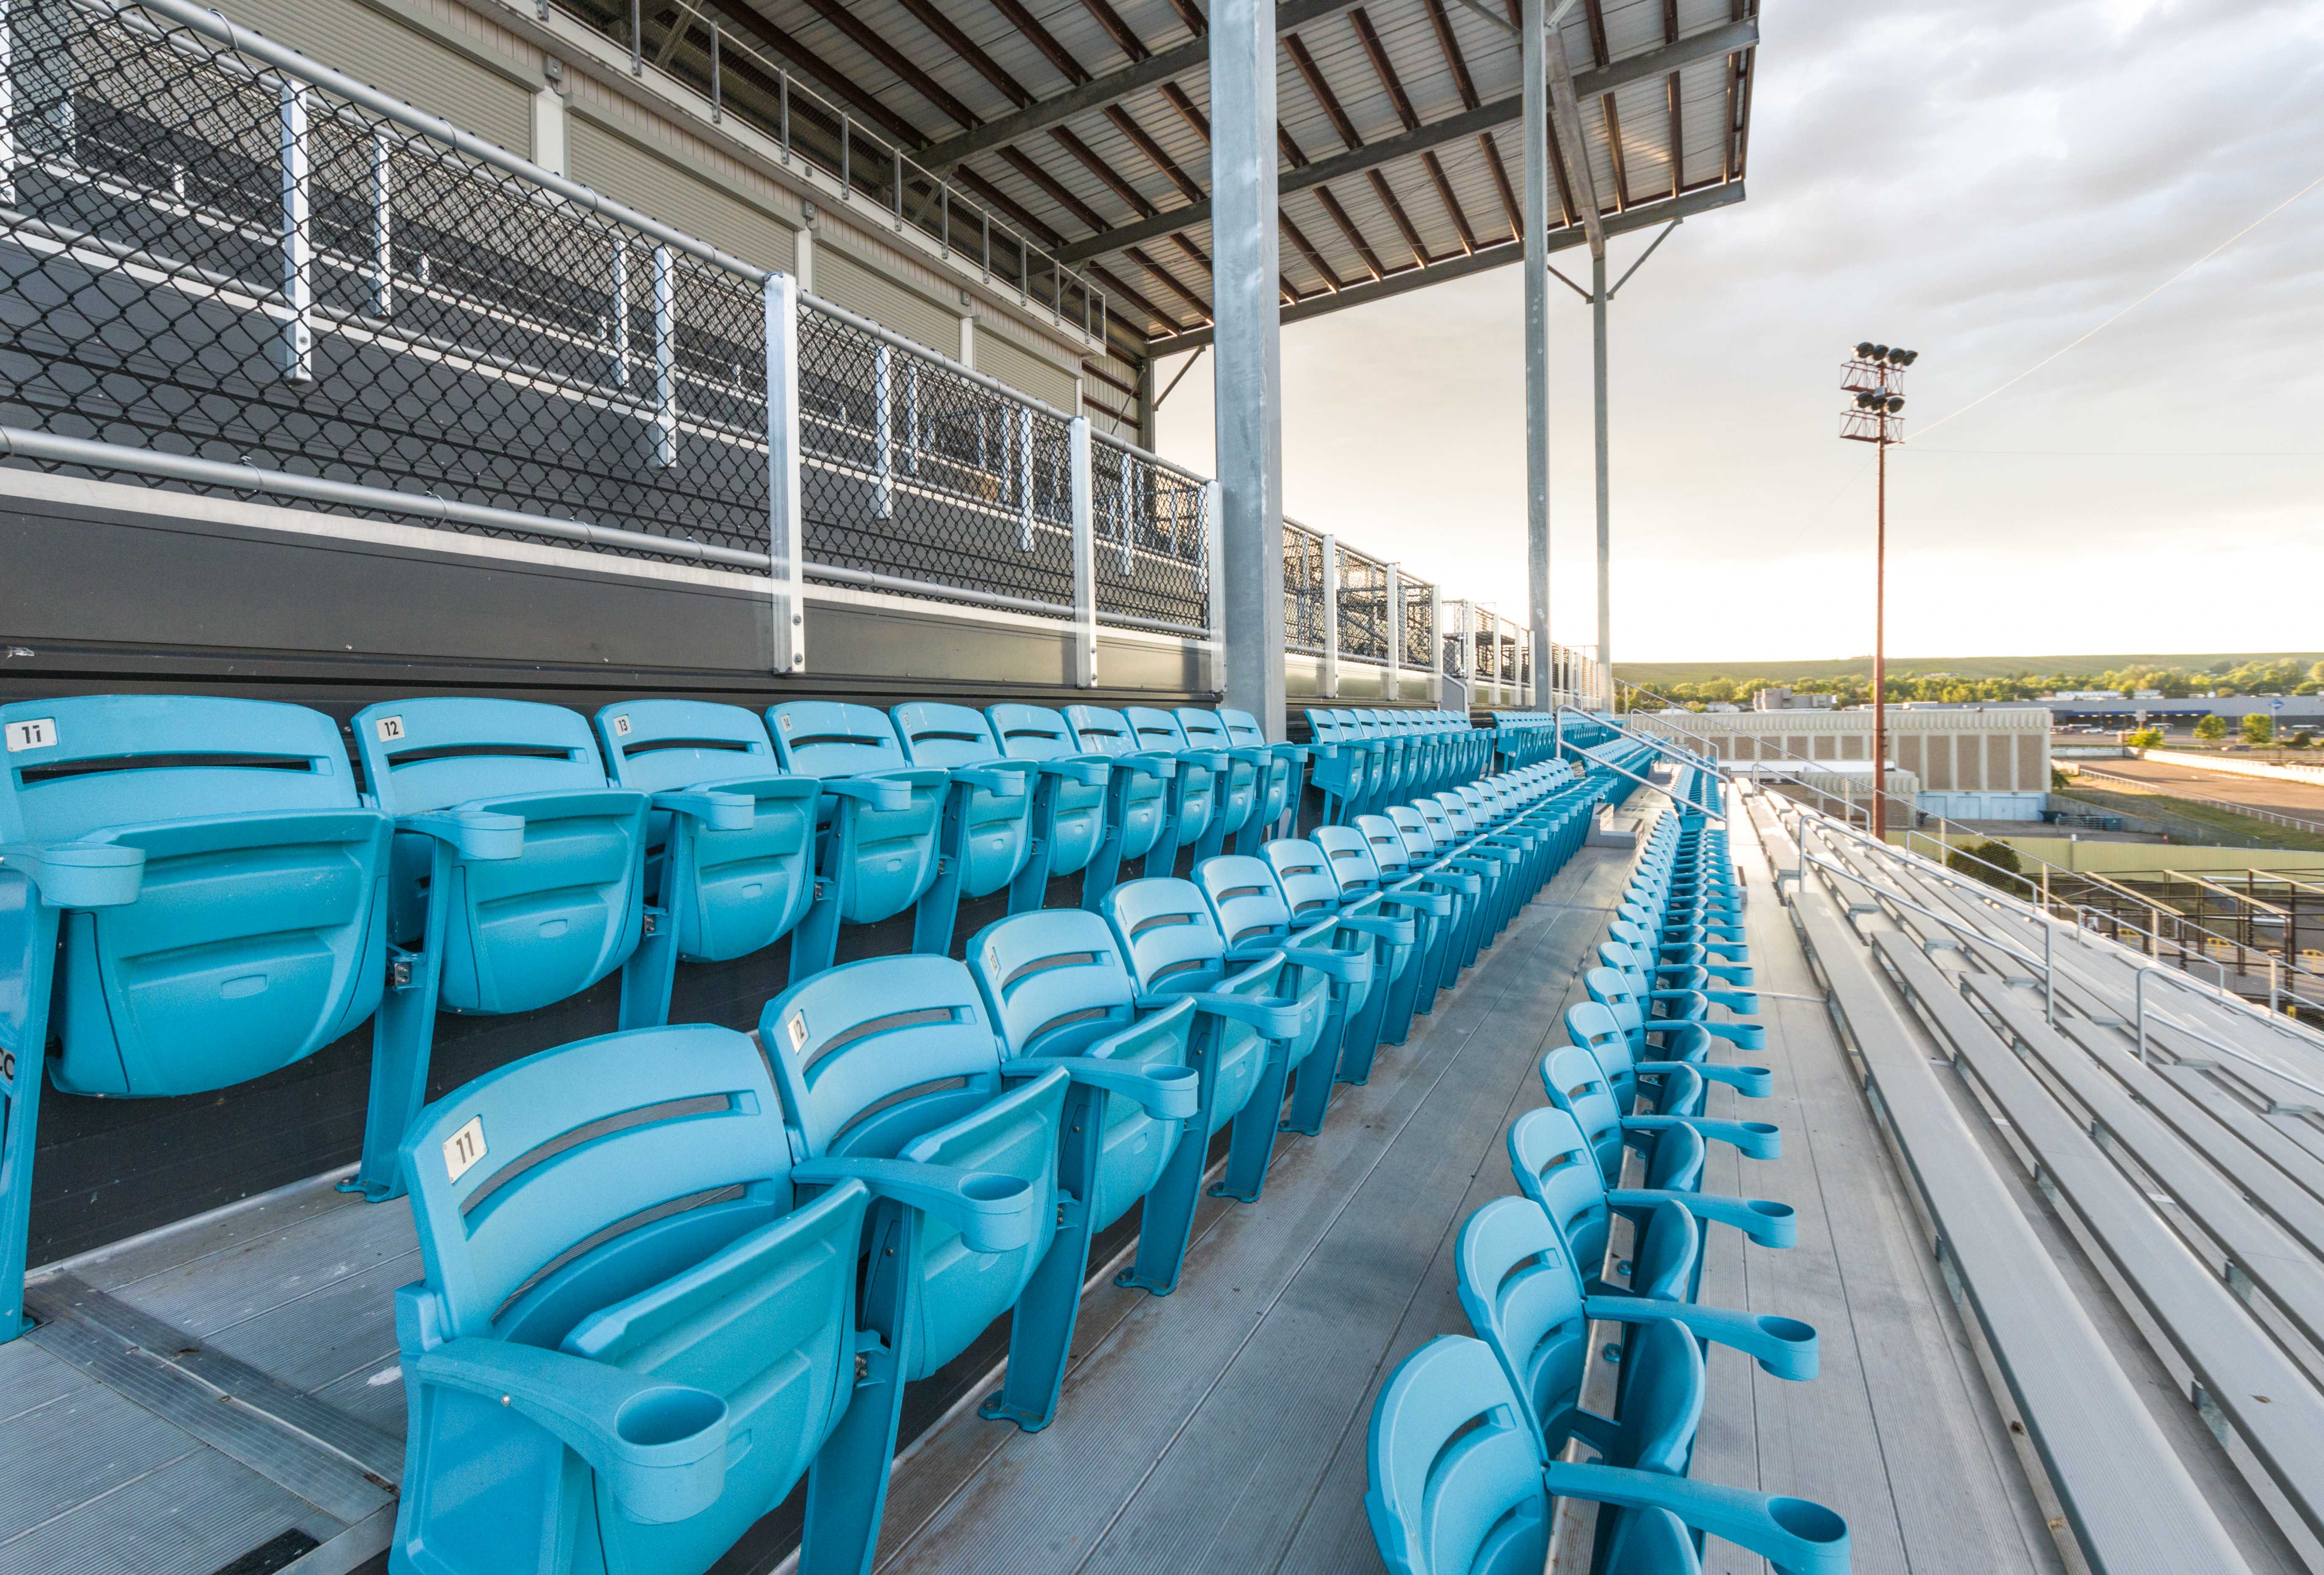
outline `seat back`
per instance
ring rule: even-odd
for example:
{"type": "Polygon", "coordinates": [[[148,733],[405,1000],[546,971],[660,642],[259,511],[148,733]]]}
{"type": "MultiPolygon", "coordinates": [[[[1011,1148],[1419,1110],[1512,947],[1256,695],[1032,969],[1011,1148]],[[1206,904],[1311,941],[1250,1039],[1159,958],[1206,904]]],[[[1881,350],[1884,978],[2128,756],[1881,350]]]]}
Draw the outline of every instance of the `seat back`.
{"type": "Polygon", "coordinates": [[[1315,842],[1306,839],[1278,839],[1267,843],[1261,851],[1294,920],[1336,910],[1342,900],[1342,889],[1331,859],[1315,842]]]}
{"type": "MultiPolygon", "coordinates": [[[[1244,827],[1259,807],[1263,775],[1271,776],[1283,762],[1270,756],[1255,765],[1249,760],[1233,760],[1223,782],[1215,786],[1215,810],[1222,833],[1230,835],[1244,827]]],[[[1222,717],[1215,712],[1184,706],[1170,713],[1189,748],[1225,751],[1239,748],[1222,717]]]]}
{"type": "Polygon", "coordinates": [[[1194,870],[1194,880],[1209,905],[1228,947],[1234,951],[1289,936],[1293,916],[1268,863],[1258,857],[1229,855],[1205,861],[1194,870]]]}
{"type": "Polygon", "coordinates": [[[1311,839],[1330,861],[1330,870],[1346,895],[1362,894],[1379,890],[1386,884],[1382,869],[1375,858],[1371,841],[1363,831],[1350,825],[1323,825],[1312,832],[1311,839]]]}
{"type": "Polygon", "coordinates": [[[1174,713],[1155,707],[1127,706],[1120,713],[1140,751],[1182,757],[1172,795],[1178,846],[1188,846],[1200,840],[1220,809],[1222,788],[1212,770],[1183,758],[1192,747],[1174,713]]]}
{"type": "MultiPolygon", "coordinates": [[[[1003,889],[1024,866],[1032,851],[1034,788],[1030,772],[1021,772],[1022,789],[1011,793],[977,785],[962,796],[957,843],[962,896],[983,897],[1003,889]]],[[[948,769],[1005,761],[984,715],[971,707],[931,703],[911,703],[894,706],[890,715],[906,759],[914,766],[948,769]]]]}
{"type": "Polygon", "coordinates": [[[1540,1441],[1545,1460],[1562,1450],[1578,1407],[1591,1339],[1580,1278],[1563,1239],[1540,1208],[1526,1198],[1501,1198],[1475,1210],[1462,1227],[1456,1246],[1456,1274],[1462,1303],[1477,1335],[1494,1350],[1514,1391],[1526,1401],[1526,1418],[1540,1441]]]}
{"type": "Polygon", "coordinates": [[[886,955],[835,966],[786,990],[764,1007],[760,1029],[794,1142],[807,1156],[911,1160],[991,1172],[1021,1180],[1035,1190],[1035,1235],[1027,1246],[991,1255],[970,1250],[951,1224],[929,1214],[919,1224],[911,1377],[923,1377],[950,1359],[1016,1302],[1055,1235],[1059,1126],[1065,1087],[1062,1074],[1005,1089],[1001,1077],[999,1043],[978,987],[965,964],[945,956],[886,955]]]}
{"type": "Polygon", "coordinates": [[[1611,1185],[1619,1175],[1623,1146],[1621,1119],[1613,1094],[1592,1053],[1583,1046],[1570,1044],[1546,1052],[1540,1064],[1540,1076],[1551,1102],[1572,1115],[1598,1160],[1606,1184],[1611,1185]]]}
{"type": "Polygon", "coordinates": [[[574,1518],[613,1568],[704,1569],[790,1492],[853,1399],[856,1254],[868,1194],[851,1182],[795,1209],[779,1107],[761,1059],[746,1036],[710,1025],[632,1030],[552,1049],[499,1068],[436,1103],[409,1132],[400,1152],[426,1278],[399,1294],[399,1324],[411,1414],[401,1542],[434,1547],[459,1568],[491,1567],[456,1555],[479,1543],[507,1561],[530,1528],[574,1518]],[[722,1493],[708,1507],[677,1523],[645,1524],[619,1511],[604,1482],[560,1511],[555,1500],[572,1478],[560,1444],[487,1397],[424,1384],[419,1358],[460,1335],[548,1347],[723,1397],[729,1437],[752,1445],[728,1453],[722,1493]]]}
{"type": "Polygon", "coordinates": [[[1115,935],[1100,914],[1082,909],[1047,909],[1000,920],[979,933],[970,946],[969,963],[992,1021],[1012,1055],[1074,1055],[1135,1021],[1133,981],[1115,935]]]}
{"type": "MultiPolygon", "coordinates": [[[[1291,808],[1300,787],[1298,760],[1288,755],[1277,755],[1262,786],[1254,813],[1260,825],[1271,825],[1291,808]]],[[[1253,714],[1246,711],[1220,707],[1215,714],[1224,729],[1229,746],[1270,750],[1271,742],[1253,714]]]]}
{"type": "MultiPolygon", "coordinates": [[[[499,699],[431,697],[381,703],[359,711],[352,723],[371,794],[381,807],[400,817],[465,805],[525,817],[522,852],[515,859],[460,864],[447,894],[439,1002],[455,1010],[507,1014],[538,1009],[586,990],[629,957],[641,929],[648,806],[643,794],[613,787],[588,722],[563,706],[499,699]]],[[[433,851],[427,838],[398,837],[391,898],[392,939],[415,944],[426,920],[433,851]]]]}
{"type": "MultiPolygon", "coordinates": [[[[1167,806],[1172,784],[1141,773],[1130,778],[1125,795],[1116,798],[1122,805],[1121,858],[1135,859],[1152,848],[1169,824],[1167,806]]],[[[1082,752],[1113,757],[1148,752],[1123,714],[1102,706],[1077,705],[1066,707],[1064,713],[1082,752]]]]}
{"type": "Polygon", "coordinates": [[[1513,1123],[1507,1143],[1512,1171],[1523,1193],[1536,1204],[1567,1246],[1570,1261],[1584,1284],[1600,1274],[1604,1266],[1609,1220],[1606,1185],[1591,1148],[1569,1112],[1553,1106],[1528,1111],[1513,1123]]]}
{"type": "Polygon", "coordinates": [[[839,918],[849,923],[875,923],[908,908],[933,881],[936,868],[936,839],[948,781],[944,773],[933,768],[914,768],[907,760],[889,716],[876,708],[844,703],[815,701],[781,703],[767,710],[771,736],[787,769],[824,780],[868,776],[897,777],[908,786],[908,802],[899,809],[857,802],[844,812],[826,793],[821,815],[835,830],[845,827],[841,846],[825,852],[824,862],[844,883],[839,918]]]}
{"type": "MultiPolygon", "coordinates": [[[[1100,846],[1105,828],[1106,785],[1058,780],[1053,783],[1055,819],[1046,831],[1049,838],[1049,872],[1053,875],[1071,874],[1084,868],[1100,846]]],[[[995,743],[1003,758],[1031,760],[1068,759],[1084,755],[1063,714],[1051,708],[1005,703],[986,707],[985,716],[995,743]]]]}
{"type": "Polygon", "coordinates": [[[756,806],[748,829],[722,830],[698,824],[692,830],[691,870],[683,890],[674,888],[666,867],[673,816],[655,811],[650,824],[649,889],[676,926],[679,953],[698,961],[724,961],[745,956],[776,942],[797,924],[812,898],[819,791],[815,779],[795,777],[782,769],[761,717],[746,708],[695,701],[650,699],[621,702],[599,710],[595,727],[616,783],[650,793],[713,786],[752,795],[756,806]]]}
{"type": "Polygon", "coordinates": [[[1373,1408],[1368,1440],[1370,1488],[1364,1503],[1378,1547],[1393,1575],[1538,1575],[1547,1559],[1549,1505],[1534,1432],[1525,1420],[1524,1406],[1489,1347],[1471,1338],[1445,1335],[1423,1347],[1398,1365],[1373,1408]]]}
{"type": "Polygon", "coordinates": [[[0,705],[10,743],[0,773],[0,843],[105,843],[143,853],[139,899],[61,915],[60,945],[51,950],[26,882],[0,872],[0,959],[24,959],[24,972],[0,994],[0,1042],[30,1076],[39,1077],[47,1038],[61,1041],[49,1073],[63,1091],[131,1097],[182,1095],[231,1086],[305,1058],[362,1022],[379,1002],[384,972],[390,821],[361,805],[339,730],[325,714],[294,705],[229,698],[134,695],[62,698],[0,705]],[[60,971],[46,1022],[26,1020],[41,992],[25,988],[32,974],[53,964],[60,971]]]}
{"type": "Polygon", "coordinates": [[[1630,1043],[1609,1010],[1595,1001],[1577,1002],[1566,1010],[1565,1022],[1571,1041],[1591,1051],[1613,1095],[1618,1113],[1633,1110],[1637,1091],[1637,1079],[1630,1043]]]}
{"type": "MultiPolygon", "coordinates": [[[[1280,954],[1231,973],[1225,957],[1226,943],[1201,891],[1191,880],[1157,877],[1128,882],[1109,892],[1100,907],[1128,961],[1139,994],[1148,999],[1213,991],[1270,999],[1278,994],[1283,970],[1280,954]]],[[[1213,1064],[1210,1115],[1213,1130],[1242,1110],[1264,1070],[1266,1042],[1255,1027],[1237,1020],[1215,1023],[1209,1050],[1213,1064]]],[[[1320,1019],[1302,1021],[1305,1030],[1320,1028],[1320,1019]]]]}
{"type": "Polygon", "coordinates": [[[1402,877],[1412,865],[1410,851],[1395,822],[1385,815],[1360,815],[1354,818],[1353,825],[1363,840],[1383,883],[1391,884],[1402,877]]]}

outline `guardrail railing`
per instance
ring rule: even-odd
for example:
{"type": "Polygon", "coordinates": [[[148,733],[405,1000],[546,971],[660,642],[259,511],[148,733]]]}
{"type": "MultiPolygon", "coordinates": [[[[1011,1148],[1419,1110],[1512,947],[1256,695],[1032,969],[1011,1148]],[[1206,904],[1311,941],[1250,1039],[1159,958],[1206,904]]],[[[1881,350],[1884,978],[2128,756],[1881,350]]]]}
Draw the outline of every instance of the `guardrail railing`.
{"type": "MultiPolygon", "coordinates": [[[[775,671],[805,671],[805,589],[827,584],[1054,618],[1074,628],[1089,684],[1100,625],[1201,638],[1215,632],[1216,484],[798,288],[792,278],[733,257],[183,0],[0,0],[0,457],[21,466],[413,521],[437,529],[767,573],[777,606],[775,671]]],[[[1286,647],[1400,674],[1449,650],[1436,591],[1390,564],[1286,520],[1286,647]]],[[[1488,618],[1448,674],[1486,674],[1503,704],[1518,699],[1521,632],[1488,618]]],[[[844,174],[861,132],[836,111],[790,97],[785,147],[802,150],[826,119],[844,174]]],[[[927,193],[899,158],[889,181],[911,217],[927,193]]]]}

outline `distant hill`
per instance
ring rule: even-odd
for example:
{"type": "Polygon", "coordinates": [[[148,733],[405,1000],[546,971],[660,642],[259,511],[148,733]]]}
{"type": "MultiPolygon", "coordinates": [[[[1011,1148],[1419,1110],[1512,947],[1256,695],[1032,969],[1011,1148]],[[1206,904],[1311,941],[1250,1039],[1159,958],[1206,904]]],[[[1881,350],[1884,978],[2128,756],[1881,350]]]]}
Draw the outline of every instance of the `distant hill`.
{"type": "MultiPolygon", "coordinates": [[[[2324,659],[2324,652],[2264,652],[2250,653],[2067,655],[2014,657],[1889,658],[1887,665],[1892,677],[1957,676],[1965,678],[1998,678],[2020,674],[2094,676],[2135,665],[2202,671],[2255,662],[2312,662],[2324,659]]],[[[1617,678],[1649,686],[1702,682],[1715,678],[1775,680],[1837,677],[1870,673],[1871,659],[1868,654],[1841,659],[1758,662],[1615,663],[1617,678]]]]}

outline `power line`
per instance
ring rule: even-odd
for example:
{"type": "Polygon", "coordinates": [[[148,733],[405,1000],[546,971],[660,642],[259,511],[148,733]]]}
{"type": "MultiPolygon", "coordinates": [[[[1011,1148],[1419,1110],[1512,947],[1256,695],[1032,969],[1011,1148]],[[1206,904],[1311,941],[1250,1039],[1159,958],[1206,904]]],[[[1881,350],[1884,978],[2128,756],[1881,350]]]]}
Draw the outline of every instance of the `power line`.
{"type": "Polygon", "coordinates": [[[1922,437],[2002,392],[2098,335],[2282,211],[2324,182],[2324,175],[2319,177],[2187,265],[2179,272],[2099,324],[1988,391],[1923,428],[1922,437]]]}

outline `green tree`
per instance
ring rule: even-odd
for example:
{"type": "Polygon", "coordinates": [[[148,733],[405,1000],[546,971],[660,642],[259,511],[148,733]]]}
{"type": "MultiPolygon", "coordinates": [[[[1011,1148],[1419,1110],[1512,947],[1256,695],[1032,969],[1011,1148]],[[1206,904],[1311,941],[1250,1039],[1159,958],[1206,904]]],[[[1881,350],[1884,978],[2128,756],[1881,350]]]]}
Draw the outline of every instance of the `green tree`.
{"type": "Polygon", "coordinates": [[[2225,720],[2216,714],[2208,714],[2197,722],[2193,730],[2196,739],[2205,741],[2218,741],[2226,737],[2227,730],[2225,720]]]}
{"type": "Polygon", "coordinates": [[[1948,867],[2014,897],[2031,898],[2035,888],[2022,873],[2023,866],[2017,851],[2007,843],[1988,840],[1969,847],[1957,848],[1949,852],[1945,861],[1948,867]]]}
{"type": "Polygon", "coordinates": [[[2254,712],[2242,718],[2241,733],[2244,741],[2253,745],[2264,745],[2273,742],[2274,728],[2272,716],[2268,713],[2254,712]]]}
{"type": "Polygon", "coordinates": [[[2136,730],[2127,734],[2124,741],[2130,747],[2139,749],[2149,749],[2161,747],[2163,741],[2163,733],[2158,729],[2148,727],[2136,730]]]}

